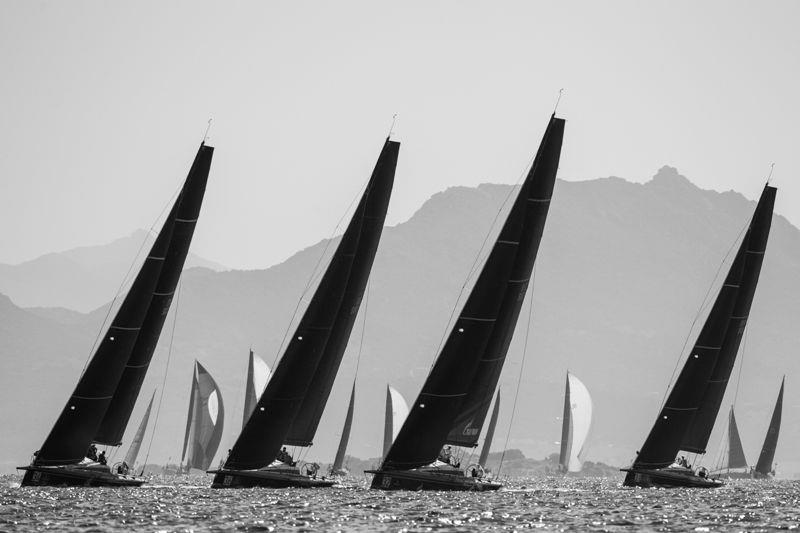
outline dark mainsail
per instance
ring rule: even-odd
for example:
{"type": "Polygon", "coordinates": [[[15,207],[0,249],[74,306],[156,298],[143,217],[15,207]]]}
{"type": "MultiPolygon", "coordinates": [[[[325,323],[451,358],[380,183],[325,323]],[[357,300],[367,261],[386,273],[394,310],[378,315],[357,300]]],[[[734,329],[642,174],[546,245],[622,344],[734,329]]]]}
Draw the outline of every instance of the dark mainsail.
{"type": "Polygon", "coordinates": [[[214,149],[202,143],[198,151],[176,203],[177,211],[172,221],[174,226],[166,253],[161,254],[163,265],[160,270],[156,286],[148,303],[146,316],[136,337],[134,346],[121,377],[113,390],[113,396],[94,437],[96,443],[115,446],[120,444],[132,412],[177,287],[199,215],[204,195],[214,149]]]}
{"type": "Polygon", "coordinates": [[[345,455],[351,431],[354,412],[355,383],[354,381],[344,425],[334,461],[331,470],[334,472],[341,471],[344,463],[345,455]]]}
{"type": "Polygon", "coordinates": [[[34,460],[34,465],[65,465],[79,463],[86,455],[89,447],[95,437],[131,354],[143,324],[158,281],[173,232],[174,222],[180,199],[177,199],[172,208],[120,307],[83,373],[75,389],[34,460]]]}
{"type": "Polygon", "coordinates": [[[155,395],[155,390],[149,402],[144,415],[130,446],[128,451],[125,456],[124,461],[130,468],[134,467],[146,431],[155,395]]]}
{"type": "Polygon", "coordinates": [[[748,466],[735,417],[733,408],[732,406],[729,415],[728,438],[728,458],[727,469],[743,468],[748,466]]]}
{"type": "Polygon", "coordinates": [[[704,325],[652,429],[634,462],[633,467],[662,468],[672,464],[681,449],[694,452],[704,452],[707,441],[714,424],[736,354],[752,300],[768,237],[776,191],[775,187],[765,186],[750,224],[704,325]]]}
{"type": "Polygon", "coordinates": [[[253,469],[270,465],[282,444],[310,444],[326,402],[360,305],[380,238],[391,193],[400,143],[387,139],[362,197],[299,324],[256,407],[233,447],[224,467],[230,469],[253,469]]]}
{"type": "Polygon", "coordinates": [[[569,466],[570,457],[573,438],[573,426],[571,421],[572,411],[571,406],[569,373],[567,373],[565,391],[564,406],[562,422],[562,430],[560,446],[559,464],[562,470],[566,472],[569,466]]]}
{"type": "Polygon", "coordinates": [[[382,470],[410,469],[433,463],[445,443],[475,446],[496,386],[526,291],[539,244],[556,177],[565,122],[552,115],[531,168],[508,214],[505,222],[458,318],[403,426],[383,462],[382,470]]]}
{"type": "Polygon", "coordinates": [[[781,421],[785,379],[785,376],[782,381],[775,407],[770,422],[769,426],[755,470],[759,474],[766,476],[773,472],[773,466],[774,456],[776,451],[781,421]]]}
{"type": "Polygon", "coordinates": [[[218,448],[221,439],[224,423],[224,408],[221,394],[216,383],[210,374],[199,362],[195,361],[190,398],[190,403],[181,461],[186,460],[186,467],[187,471],[192,468],[206,470],[211,464],[218,448]]]}
{"type": "Polygon", "coordinates": [[[499,415],[500,401],[500,392],[498,391],[494,406],[484,441],[484,444],[479,457],[478,464],[482,467],[486,467],[490,450],[499,415]]]}

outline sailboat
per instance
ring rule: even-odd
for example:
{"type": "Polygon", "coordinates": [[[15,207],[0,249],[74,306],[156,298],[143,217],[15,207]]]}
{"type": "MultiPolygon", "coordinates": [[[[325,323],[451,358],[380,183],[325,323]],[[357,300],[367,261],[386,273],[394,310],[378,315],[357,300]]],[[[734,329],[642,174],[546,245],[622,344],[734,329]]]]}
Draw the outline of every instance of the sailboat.
{"type": "Polygon", "coordinates": [[[481,451],[477,465],[478,471],[483,476],[485,473],[489,455],[499,415],[500,403],[500,392],[498,391],[490,420],[484,440],[484,445],[481,451]]]}
{"type": "Polygon", "coordinates": [[[344,467],[344,462],[346,450],[349,441],[354,413],[355,387],[355,381],[354,381],[344,425],[334,461],[330,469],[329,475],[334,476],[345,476],[349,473],[344,467]]]}
{"type": "Polygon", "coordinates": [[[146,430],[149,420],[155,395],[155,391],[154,391],[144,415],[136,432],[127,453],[124,458],[123,463],[119,466],[119,471],[123,473],[128,473],[135,468],[136,461],[146,430]]]}
{"type": "Polygon", "coordinates": [[[382,231],[391,193],[400,144],[387,138],[367,186],[318,286],[255,408],[221,468],[208,472],[215,474],[212,487],[217,488],[262,486],[267,487],[316,487],[329,486],[334,482],[316,478],[316,467],[312,464],[298,466],[284,446],[311,446],[341,362],[367,283],[382,231]]]}
{"type": "Polygon", "coordinates": [[[735,479],[752,477],[745,455],[736,420],[733,405],[729,412],[727,438],[727,451],[725,465],[719,472],[726,477],[735,479]],[[743,469],[741,472],[736,469],[743,469]]]}
{"type": "Polygon", "coordinates": [[[408,404],[398,390],[391,386],[387,385],[383,448],[382,458],[386,456],[392,443],[399,432],[409,412],[408,404]]]}
{"type": "Polygon", "coordinates": [[[754,477],[759,478],[765,478],[774,477],[775,473],[775,468],[773,462],[778,440],[781,422],[783,398],[784,394],[785,376],[783,377],[781,385],[765,439],[754,472],[754,477]]]}
{"type": "Polygon", "coordinates": [[[585,444],[591,428],[593,407],[591,397],[585,385],[576,377],[567,371],[565,391],[565,398],[562,425],[561,445],[559,459],[559,471],[564,472],[580,472],[583,463],[582,458],[585,444]]]}
{"type": "Polygon", "coordinates": [[[156,239],[114,317],[79,379],[77,385],[40,449],[36,452],[30,465],[18,469],[26,471],[21,485],[140,486],[144,479],[115,472],[96,455],[96,445],[119,446],[133,409],[177,286],[201,207],[214,149],[202,142],[180,193],[171,208],[156,239]]]}
{"type": "Polygon", "coordinates": [[[723,484],[717,479],[712,479],[704,467],[695,472],[684,455],[677,459],[680,451],[703,455],[717,417],[747,321],[755,292],[767,244],[776,192],[774,187],[766,185],[761,195],[751,221],[702,329],[686,361],[649,434],[632,465],[622,470],[626,472],[624,486],[642,486],[714,488],[723,484]]]}
{"type": "Polygon", "coordinates": [[[497,490],[501,484],[483,480],[472,472],[468,477],[460,468],[460,462],[452,457],[449,445],[475,447],[494,394],[528,286],[543,231],[557,172],[565,121],[552,115],[531,168],[520,188],[498,236],[452,329],[402,427],[379,469],[367,471],[373,474],[372,488],[388,490],[405,489],[420,490],[497,490]]]}
{"type": "Polygon", "coordinates": [[[224,424],[224,406],[220,390],[212,376],[199,362],[195,361],[190,395],[190,399],[181,463],[185,460],[185,472],[187,473],[192,469],[206,470],[210,466],[217,451],[222,435],[224,424]]]}
{"type": "Polygon", "coordinates": [[[245,386],[245,397],[244,401],[242,429],[244,428],[258,401],[258,399],[265,389],[270,374],[270,370],[266,362],[251,349],[249,353],[248,371],[245,386]]]}

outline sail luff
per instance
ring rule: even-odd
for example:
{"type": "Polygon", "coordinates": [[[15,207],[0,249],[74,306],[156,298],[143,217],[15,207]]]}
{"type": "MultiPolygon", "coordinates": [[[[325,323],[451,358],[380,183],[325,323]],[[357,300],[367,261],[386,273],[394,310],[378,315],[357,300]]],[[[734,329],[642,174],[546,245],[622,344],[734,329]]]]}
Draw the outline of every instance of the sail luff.
{"type": "Polygon", "coordinates": [[[128,451],[125,456],[124,461],[129,467],[133,468],[143,441],[150,415],[155,395],[155,390],[149,402],[144,415],[130,446],[128,451]]]}
{"type": "Polygon", "coordinates": [[[735,417],[732,405],[729,415],[728,438],[728,455],[727,468],[731,469],[747,467],[748,466],[735,417]]]}
{"type": "Polygon", "coordinates": [[[706,384],[703,398],[682,441],[681,449],[697,453],[704,453],[723,400],[750,312],[762,266],[770,230],[776,189],[767,185],[761,195],[748,232],[742,277],[733,310],[729,318],[729,324],[711,375],[706,384]]]}
{"type": "Polygon", "coordinates": [[[306,432],[316,427],[316,408],[323,408],[330,390],[325,390],[328,379],[333,380],[344,348],[363,293],[369,271],[375,252],[371,237],[379,235],[393,182],[399,148],[399,143],[387,139],[366,189],[294,334],[291,339],[253,413],[236,441],[225,464],[226,468],[235,469],[261,468],[272,462],[282,444],[309,444],[312,436],[306,432]],[[311,415],[298,422],[292,439],[288,438],[303,407],[311,415]],[[321,390],[311,389],[312,382],[320,384],[321,390]],[[359,246],[363,228],[365,235],[363,246],[359,246]],[[306,401],[307,394],[312,394],[317,398],[306,401]],[[334,375],[320,374],[333,370],[334,375]]]}
{"type": "Polygon", "coordinates": [[[500,391],[498,390],[496,397],[494,406],[484,441],[484,444],[479,457],[478,464],[482,467],[486,467],[498,419],[499,415],[500,401],[500,391]]]}
{"type": "Polygon", "coordinates": [[[214,148],[201,143],[177,202],[177,210],[173,222],[174,226],[155,288],[150,299],[146,315],[123,373],[113,393],[113,397],[94,439],[97,443],[115,446],[120,444],[137,399],[179,281],[199,216],[209,174],[214,148]]]}
{"type": "Polygon", "coordinates": [[[173,229],[178,200],[176,200],[161,229],[115,316],[80,378],[73,392],[40,449],[34,463],[41,465],[62,465],[78,463],[84,458],[110,405],[111,399],[124,371],[125,366],[133,350],[161,271],[173,229]]]}
{"type": "Polygon", "coordinates": [[[773,463],[777,445],[780,429],[782,413],[782,406],[784,393],[785,377],[783,377],[782,382],[770,422],[755,470],[758,473],[766,476],[773,472],[773,463]]]}
{"type": "Polygon", "coordinates": [[[565,121],[552,116],[530,171],[522,185],[487,259],[403,426],[384,460],[382,470],[409,469],[432,463],[446,442],[467,446],[476,445],[480,429],[491,401],[531,273],[532,263],[541,233],[538,225],[543,205],[549,204],[557,170],[565,121]],[[485,375],[478,376],[479,368],[485,375]]]}
{"type": "Polygon", "coordinates": [[[348,409],[339,444],[337,450],[332,468],[333,472],[341,471],[344,463],[345,455],[350,435],[353,420],[354,410],[355,386],[355,381],[354,381],[351,393],[348,409]]]}
{"type": "Polygon", "coordinates": [[[571,452],[572,440],[571,402],[570,397],[570,392],[569,373],[567,373],[566,379],[563,414],[562,421],[562,429],[560,445],[559,465],[562,471],[568,471],[571,452]]]}

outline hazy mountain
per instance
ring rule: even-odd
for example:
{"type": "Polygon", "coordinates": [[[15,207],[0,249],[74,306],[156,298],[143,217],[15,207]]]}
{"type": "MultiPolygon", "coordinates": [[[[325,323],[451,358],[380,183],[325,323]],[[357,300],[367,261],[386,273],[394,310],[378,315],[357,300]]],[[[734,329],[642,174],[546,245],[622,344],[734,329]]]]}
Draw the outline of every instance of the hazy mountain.
{"type": "MultiPolygon", "coordinates": [[[[503,405],[494,449],[518,448],[528,457],[543,459],[558,450],[565,373],[568,368],[586,384],[595,401],[595,419],[585,458],[619,466],[628,463],[647,435],[705,294],[756,205],[737,193],[700,190],[667,166],[646,184],[634,184],[615,177],[582,182],[558,181],[535,272],[532,319],[525,362],[521,363],[528,321],[528,305],[524,307],[501,382],[503,405]],[[521,376],[513,428],[506,443],[513,398],[521,376]]],[[[431,197],[409,221],[385,230],[362,312],[309,458],[330,463],[337,444],[360,351],[356,415],[349,454],[358,457],[380,456],[386,380],[413,401],[431,365],[462,287],[491,224],[512,188],[504,185],[483,185],[476,188],[455,187],[431,197]],[[359,350],[364,308],[367,312],[363,348],[359,350]]],[[[173,347],[168,357],[172,320],[168,319],[142,398],[161,385],[167,361],[166,393],[149,462],[177,462],[182,442],[193,358],[201,360],[222,386],[228,423],[220,454],[231,445],[239,429],[248,348],[252,346],[272,365],[299,297],[328,242],[323,241],[266,270],[216,272],[201,268],[189,269],[183,276],[173,347]]],[[[800,292],[800,232],[782,217],[776,216],[746,339],[736,412],[748,458],[756,461],[783,373],[788,374],[784,419],[777,459],[784,475],[800,471],[800,451],[790,445],[798,436],[797,394],[791,378],[800,368],[795,352],[800,336],[797,296],[800,292]]],[[[24,310],[12,307],[7,312],[27,324],[24,329],[6,328],[0,342],[2,364],[15,370],[0,377],[0,402],[17,408],[0,410],[2,427],[15,430],[0,441],[0,458],[5,469],[25,460],[39,446],[75,382],[108,308],[82,316],[62,310],[24,310]]],[[[707,465],[716,461],[723,416],[709,446],[707,465]]],[[[134,432],[143,406],[139,406],[128,431],[134,432]]],[[[733,399],[739,371],[737,364],[729,395],[733,399]]]]}
{"type": "MultiPolygon", "coordinates": [[[[153,240],[147,231],[139,229],[128,236],[103,245],[87,246],[56,253],[50,253],[16,265],[0,264],[0,292],[8,296],[19,306],[61,307],[86,312],[93,310],[109,301],[109,295],[115,294],[138,252],[146,253],[153,240]]],[[[224,266],[189,253],[186,264],[187,268],[202,267],[214,270],[226,270],[224,266]]]]}

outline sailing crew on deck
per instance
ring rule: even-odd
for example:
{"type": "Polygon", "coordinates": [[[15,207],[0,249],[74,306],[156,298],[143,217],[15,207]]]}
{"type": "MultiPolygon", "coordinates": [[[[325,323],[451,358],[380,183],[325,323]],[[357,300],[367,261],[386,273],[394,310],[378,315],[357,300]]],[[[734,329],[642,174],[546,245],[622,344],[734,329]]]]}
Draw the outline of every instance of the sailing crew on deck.
{"type": "Polygon", "coordinates": [[[452,456],[452,451],[450,445],[446,445],[439,453],[438,460],[442,462],[447,464],[451,464],[452,456]]]}
{"type": "Polygon", "coordinates": [[[97,450],[96,445],[92,443],[89,448],[87,454],[87,458],[95,462],[99,461],[98,460],[97,450]]]}
{"type": "Polygon", "coordinates": [[[107,461],[105,451],[102,451],[98,457],[97,456],[97,461],[102,465],[106,465],[107,463],[107,461]]]}
{"type": "Polygon", "coordinates": [[[295,466],[297,464],[293,460],[292,456],[288,452],[285,445],[278,454],[276,459],[281,462],[282,462],[291,466],[295,466]]]}

